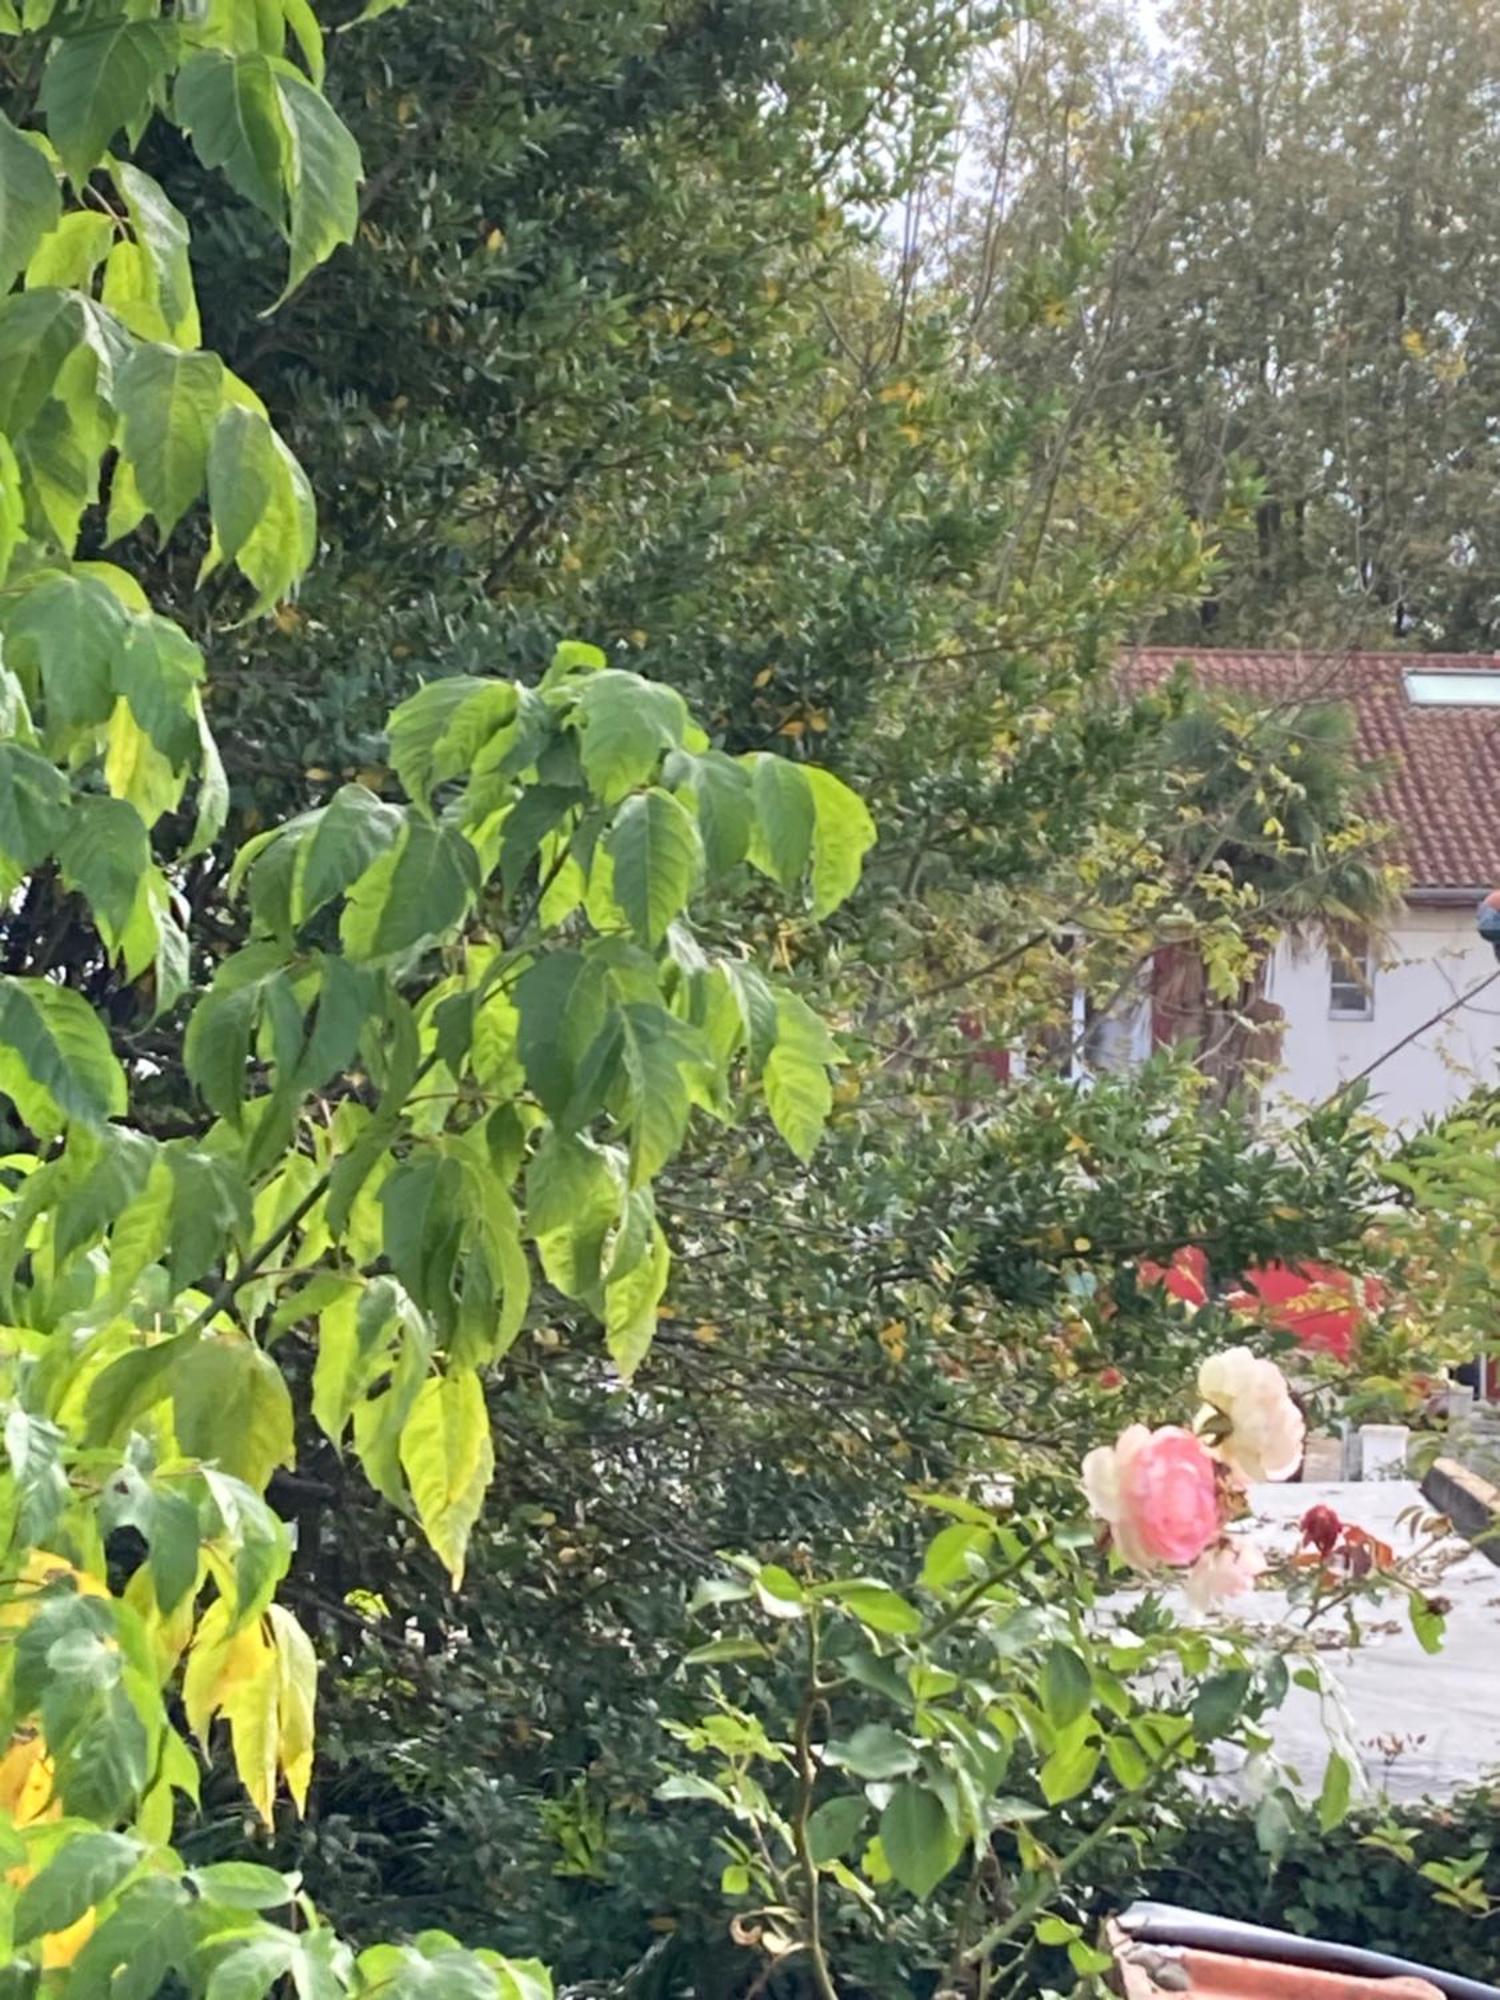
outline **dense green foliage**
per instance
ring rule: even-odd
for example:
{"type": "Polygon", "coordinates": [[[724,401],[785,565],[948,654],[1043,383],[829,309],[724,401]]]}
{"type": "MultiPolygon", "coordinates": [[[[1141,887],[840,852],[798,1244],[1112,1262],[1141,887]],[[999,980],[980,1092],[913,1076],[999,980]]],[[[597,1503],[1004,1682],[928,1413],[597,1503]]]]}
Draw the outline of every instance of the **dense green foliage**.
{"type": "Polygon", "coordinates": [[[1086,394],[1097,422],[1156,424],[1176,456],[1178,490],[1195,512],[1230,524],[1222,582],[1172,636],[1216,644],[1493,646],[1497,599],[1493,514],[1497,232],[1486,163],[1494,155],[1497,22],[1484,0],[1289,0],[1225,7],[1184,0],[1159,10],[1165,62],[1149,56],[1135,10],[1104,0],[1067,0],[1000,45],[980,87],[964,187],[976,189],[950,230],[931,225],[927,250],[974,299],[990,349],[1033,386],[1086,394]]]}
{"type": "MultiPolygon", "coordinates": [[[[1073,1018],[1074,981],[1123,995],[1163,943],[1189,947],[1227,1019],[1284,930],[1378,905],[1387,888],[1336,717],[1250,715],[1174,684],[1126,703],[1111,680],[1117,646],[1217,590],[1214,514],[1163,440],[1072,382],[1069,337],[1012,290],[1027,338],[996,368],[984,316],[959,284],[893,272],[872,221],[938,166],[964,66],[1022,34],[1002,12],[825,0],[612,7],[378,6],[326,44],[309,9],[215,0],[190,18],[0,4],[3,80],[0,349],[0,1242],[9,1545],[0,1820],[24,1978],[145,2000],[169,1974],[212,2000],[255,2000],[289,1974],[303,2000],[379,1986],[530,1998],[544,1975],[452,1944],[546,1957],[566,1978],[735,1993],[814,1978],[824,1898],[838,1971],[883,1992],[930,1980],[951,1954],[966,1855],[983,1907],[1025,1884],[1007,1977],[1073,1944],[1065,1856],[1099,1824],[1156,1825],[1123,1735],[1162,1728],[1078,1623],[1101,1572],[1076,1524],[1078,1459],[1119,1423],[1178,1412],[1197,1356],[1233,1322],[1168,1302],[1138,1268],[1192,1242],[1224,1273],[1273,1256],[1353,1256],[1383,1189],[1356,1103],[1331,1104],[1283,1145],[1247,1140],[1241,1105],[1175,1060],[1113,1077],[1073,1018]],[[723,1873],[722,1821],[659,1795],[709,1748],[690,1600],[730,1552],[843,1606],[832,1622],[931,1675],[995,1649],[1003,1691],[952,1727],[893,1875],[796,1853],[801,1885],[723,1873]],[[934,1568],[908,1486],[940,1490],[975,1545],[934,1568]],[[968,1566],[1021,1527],[974,1517],[1011,1483],[1027,1547],[1015,1579],[968,1566]],[[1000,1809],[995,1729],[1040,1820],[1000,1809]],[[1041,1775],[1076,1724],[1072,1791],[1041,1775]],[[1026,1082],[997,1093],[993,1051],[1029,1059],[1026,1082]]],[[[1163,1620],[1144,1636],[1183,1673],[1168,1708],[1173,1759],[1243,1725],[1241,1699],[1193,1738],[1181,1721],[1229,1654],[1163,1620]]],[[[795,1737],[807,1684],[775,1647],[776,1668],[743,1697],[769,1738],[795,1737]]]]}

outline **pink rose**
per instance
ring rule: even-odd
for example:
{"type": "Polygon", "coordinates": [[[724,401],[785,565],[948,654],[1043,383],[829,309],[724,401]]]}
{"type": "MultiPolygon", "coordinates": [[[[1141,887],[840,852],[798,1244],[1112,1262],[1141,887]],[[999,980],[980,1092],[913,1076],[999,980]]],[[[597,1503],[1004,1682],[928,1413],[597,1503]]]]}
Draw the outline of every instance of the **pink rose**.
{"type": "Polygon", "coordinates": [[[1189,1600],[1198,1609],[1205,1610],[1223,1599],[1249,1593],[1266,1566],[1261,1550],[1253,1541],[1226,1537],[1206,1549],[1192,1566],[1187,1578],[1186,1589],[1189,1600]]]}
{"type": "Polygon", "coordinates": [[[1152,1431],[1135,1424],[1121,1433],[1114,1446],[1091,1450],[1083,1464],[1083,1484],[1093,1512],[1108,1523],[1114,1544],[1123,1560],[1140,1569],[1160,1562],[1180,1567],[1192,1563],[1221,1532],[1214,1461],[1202,1441],[1183,1428],[1168,1426],[1152,1431]]]}

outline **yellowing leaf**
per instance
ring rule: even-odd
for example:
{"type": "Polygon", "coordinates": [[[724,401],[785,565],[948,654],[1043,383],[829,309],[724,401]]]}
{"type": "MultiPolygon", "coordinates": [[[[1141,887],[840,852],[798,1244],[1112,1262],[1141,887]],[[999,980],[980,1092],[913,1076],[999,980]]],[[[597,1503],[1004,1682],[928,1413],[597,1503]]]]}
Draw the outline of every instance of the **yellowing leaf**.
{"type": "Polygon", "coordinates": [[[428,1378],[400,1435],[400,1458],[426,1538],[450,1571],[455,1589],[461,1585],[468,1541],[495,1466],[489,1421],[479,1377],[471,1372],[451,1372],[443,1376],[428,1378]]]}
{"type": "Polygon", "coordinates": [[[290,1792],[300,1812],[304,1811],[312,1771],[317,1673],[317,1660],[308,1636],[290,1612],[274,1603],[268,1613],[274,1638],[277,1668],[278,1758],[290,1792]]]}

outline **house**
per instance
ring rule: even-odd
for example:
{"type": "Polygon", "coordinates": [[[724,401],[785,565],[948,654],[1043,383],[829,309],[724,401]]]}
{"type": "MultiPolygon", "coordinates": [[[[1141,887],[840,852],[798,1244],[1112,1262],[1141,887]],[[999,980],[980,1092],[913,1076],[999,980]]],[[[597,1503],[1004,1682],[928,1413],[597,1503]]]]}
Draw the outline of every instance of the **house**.
{"type": "MultiPolygon", "coordinates": [[[[1260,1004],[1280,1062],[1270,1101],[1315,1104],[1344,1082],[1368,1074],[1374,1110],[1395,1128],[1407,1128],[1454,1103],[1480,1082],[1500,1082],[1500,965],[1476,929],[1476,906],[1500,881],[1500,655],[1141,649],[1125,665],[1126,681],[1137,686],[1166,678],[1180,662],[1189,666],[1201,685],[1278,706],[1346,703],[1353,713],[1357,754],[1379,772],[1365,810],[1394,830],[1390,854],[1408,877],[1403,907],[1381,935],[1281,942],[1274,954],[1260,1004]]],[[[1174,1038],[1171,988],[1180,970],[1165,953],[1153,968],[1147,1020],[1130,1024],[1131,1040],[1159,1044],[1174,1038]]]]}

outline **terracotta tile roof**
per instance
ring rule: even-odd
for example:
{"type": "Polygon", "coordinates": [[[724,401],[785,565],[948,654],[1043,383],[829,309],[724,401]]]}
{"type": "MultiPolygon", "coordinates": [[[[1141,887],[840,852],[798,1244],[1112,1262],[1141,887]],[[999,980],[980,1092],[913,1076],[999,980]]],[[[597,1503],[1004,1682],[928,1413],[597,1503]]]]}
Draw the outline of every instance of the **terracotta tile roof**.
{"type": "Polygon", "coordinates": [[[1167,676],[1178,662],[1187,662],[1203,685],[1232,689],[1271,703],[1344,701],[1354,709],[1357,748],[1365,759],[1386,767],[1370,797],[1370,814],[1392,824],[1394,857],[1409,871],[1412,899],[1421,901],[1421,891],[1483,890],[1500,883],[1500,655],[1440,653],[1235,651],[1206,649],[1139,649],[1125,659],[1122,675],[1126,687],[1143,688],[1167,676]],[[1404,678],[1411,672],[1494,676],[1497,704],[1413,705],[1404,678]]]}

